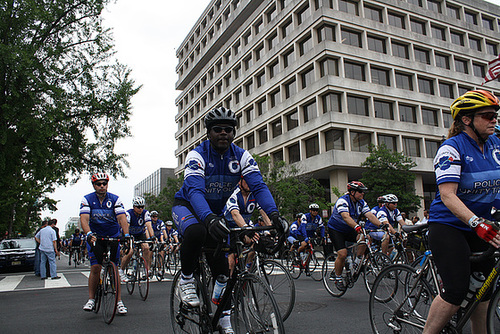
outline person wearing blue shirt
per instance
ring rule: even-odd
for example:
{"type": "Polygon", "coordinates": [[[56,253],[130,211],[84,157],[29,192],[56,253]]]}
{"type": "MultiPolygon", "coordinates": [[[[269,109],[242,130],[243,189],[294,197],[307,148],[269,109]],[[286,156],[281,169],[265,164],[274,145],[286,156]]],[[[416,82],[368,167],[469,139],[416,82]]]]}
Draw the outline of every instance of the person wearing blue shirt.
{"type": "MultiPolygon", "coordinates": [[[[358,181],[352,181],[347,184],[348,192],[337,200],[328,223],[329,234],[332,239],[334,247],[337,252],[337,257],[335,263],[335,284],[339,290],[346,290],[342,275],[345,261],[348,254],[346,246],[346,242],[357,242],[358,238],[363,239],[362,228],[358,223],[363,215],[378,228],[382,225],[376,217],[371,211],[364,199],[364,194],[367,190],[366,186],[362,183],[358,181]]],[[[360,244],[354,265],[359,265],[360,259],[366,250],[366,246],[360,244]]],[[[393,234],[395,232],[390,225],[387,225],[393,234]]]]}
{"type": "MultiPolygon", "coordinates": [[[[129,236],[129,232],[124,207],[121,200],[118,196],[107,191],[108,187],[109,177],[106,173],[99,172],[91,176],[91,181],[95,191],[83,197],[80,207],[80,222],[83,231],[90,240],[87,240],[87,249],[91,267],[89,278],[89,299],[83,308],[86,311],[93,311],[95,306],[95,293],[99,281],[103,258],[103,255],[107,248],[106,243],[96,239],[95,235],[103,237],[118,237],[120,234],[120,226],[126,236],[129,236]]],[[[119,242],[111,242],[111,260],[119,267],[119,242]]],[[[127,309],[124,305],[121,299],[121,289],[119,284],[117,290],[118,297],[117,312],[123,315],[127,313],[127,309]]]]}
{"type": "Polygon", "coordinates": [[[301,224],[302,220],[303,213],[296,214],[296,219],[290,226],[290,230],[289,235],[287,239],[291,245],[290,251],[295,248],[299,249],[300,248],[304,249],[307,245],[306,241],[307,235],[305,228],[305,224],[304,226],[301,224]]]}
{"type": "MultiPolygon", "coordinates": [[[[381,251],[386,254],[388,254],[389,244],[390,239],[387,232],[383,231],[369,231],[372,230],[376,230],[379,228],[373,224],[369,221],[367,221],[364,226],[368,233],[370,239],[380,241],[381,247],[381,251]]],[[[377,217],[378,212],[383,208],[385,200],[385,196],[379,196],[377,199],[377,205],[371,209],[371,213],[373,213],[377,217]]]]}
{"type": "MultiPolygon", "coordinates": [[[[256,162],[249,152],[233,144],[237,122],[235,113],[223,107],[218,107],[208,112],[204,119],[208,139],[187,154],[186,159],[183,184],[180,190],[176,193],[172,213],[174,220],[183,239],[180,252],[181,266],[181,278],[179,284],[179,293],[183,302],[193,307],[197,307],[200,303],[197,295],[193,272],[198,262],[202,247],[206,245],[216,248],[218,242],[227,239],[229,231],[226,219],[222,216],[224,206],[240,180],[243,177],[259,203],[277,228],[284,229],[287,223],[280,216],[273,198],[267,186],[264,182],[256,162]]],[[[229,270],[226,256],[221,252],[216,259],[213,254],[206,254],[209,265],[214,279],[219,275],[229,275],[229,270]]],[[[224,311],[219,321],[223,332],[232,332],[229,314],[231,309],[229,304],[228,309],[224,311]]]]}
{"type": "Polygon", "coordinates": [[[166,226],[164,222],[160,219],[158,217],[158,212],[153,210],[150,213],[152,229],[153,229],[154,235],[158,241],[162,241],[166,240],[166,226]]]}
{"type": "Polygon", "coordinates": [[[69,264],[71,267],[71,261],[73,252],[77,251],[78,261],[81,261],[81,254],[80,249],[82,242],[82,236],[79,229],[75,229],[75,232],[72,234],[71,239],[69,242],[70,251],[69,254],[69,264]]]}
{"type": "MultiPolygon", "coordinates": [[[[480,252],[486,250],[489,244],[500,248],[500,237],[497,227],[490,222],[492,205],[500,190],[500,140],[494,134],[500,100],[485,89],[466,92],[452,103],[450,108],[453,119],[447,138],[439,148],[434,159],[434,168],[438,190],[429,210],[429,243],[438,272],[441,277],[443,285],[439,295],[432,302],[423,333],[439,333],[446,324],[458,310],[467,293],[472,272],[479,272],[487,276],[493,269],[494,259],[471,263],[469,257],[472,252],[480,252]]],[[[472,333],[486,333],[486,315],[488,300],[478,305],[471,317],[472,333]]]]}

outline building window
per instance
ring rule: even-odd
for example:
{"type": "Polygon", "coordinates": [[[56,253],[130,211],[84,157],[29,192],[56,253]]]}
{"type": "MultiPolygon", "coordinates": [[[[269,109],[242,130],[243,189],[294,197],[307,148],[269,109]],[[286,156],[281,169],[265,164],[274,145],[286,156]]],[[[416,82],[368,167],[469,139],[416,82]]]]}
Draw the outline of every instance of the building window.
{"type": "Polygon", "coordinates": [[[281,102],[280,99],[280,91],[279,89],[275,91],[270,93],[270,100],[271,108],[273,108],[278,104],[281,102]]]}
{"type": "Polygon", "coordinates": [[[294,79],[284,84],[285,94],[285,98],[287,99],[289,98],[297,92],[297,86],[295,78],[294,79]]]}
{"type": "Polygon", "coordinates": [[[371,69],[371,73],[372,83],[388,86],[390,86],[389,71],[390,70],[385,69],[372,67],[371,69]]]}
{"type": "Polygon", "coordinates": [[[303,7],[296,13],[297,18],[297,22],[299,25],[303,23],[309,15],[309,6],[307,5],[303,7]]]}
{"type": "Polygon", "coordinates": [[[359,115],[368,116],[368,99],[366,98],[355,96],[348,95],[347,98],[347,103],[348,113],[351,114],[359,115]]]}
{"type": "Polygon", "coordinates": [[[440,82],[439,83],[440,96],[453,99],[454,98],[453,93],[453,85],[448,83],[440,82]]]}
{"type": "Polygon", "coordinates": [[[325,132],[324,131],[325,147],[326,151],[335,150],[343,150],[345,149],[344,140],[344,131],[340,130],[333,129],[325,132]]]}
{"type": "Polygon", "coordinates": [[[398,151],[397,150],[397,144],[396,137],[394,136],[385,135],[379,134],[377,138],[378,140],[378,145],[380,146],[385,145],[387,148],[388,149],[394,152],[398,151]]]}
{"type": "Polygon", "coordinates": [[[408,3],[421,7],[423,7],[422,2],[422,0],[408,0],[408,3]]]}
{"type": "Polygon", "coordinates": [[[485,29],[494,30],[494,19],[486,17],[483,14],[482,16],[482,20],[483,26],[485,29]]]}
{"type": "Polygon", "coordinates": [[[288,67],[289,65],[295,61],[295,54],[293,48],[292,49],[288,51],[283,54],[283,60],[284,68],[288,67]]]}
{"type": "Polygon", "coordinates": [[[265,98],[261,100],[257,102],[256,101],[257,112],[258,116],[260,116],[265,112],[267,111],[266,104],[266,100],[265,98]]]}
{"type": "Polygon", "coordinates": [[[282,150],[278,150],[280,151],[273,152],[272,155],[272,161],[275,163],[279,161],[284,161],[283,152],[282,150]]]}
{"type": "Polygon", "coordinates": [[[372,51],[383,53],[386,53],[386,40],[383,38],[372,36],[368,36],[367,39],[368,45],[368,49],[372,51]]]}
{"type": "Polygon", "coordinates": [[[249,150],[255,147],[255,139],[253,134],[251,134],[246,137],[246,139],[247,149],[249,150]]]}
{"type": "Polygon", "coordinates": [[[340,11],[354,15],[359,16],[358,2],[357,1],[345,0],[338,0],[338,7],[339,11],[340,11]]]}
{"type": "Polygon", "coordinates": [[[345,70],[345,74],[346,78],[348,78],[356,80],[365,81],[365,76],[364,65],[362,64],[354,63],[347,61],[346,60],[344,64],[345,70]]]}
{"type": "Polygon", "coordinates": [[[308,158],[319,154],[319,140],[317,135],[315,136],[305,140],[306,158],[308,158]]]}
{"type": "Polygon", "coordinates": [[[365,5],[365,18],[366,18],[379,22],[383,22],[382,17],[382,9],[370,6],[365,5]]]}
{"type": "Polygon", "coordinates": [[[268,66],[269,72],[269,77],[272,78],[278,73],[279,73],[279,64],[278,60],[277,60],[273,62],[268,66]]]}
{"type": "Polygon", "coordinates": [[[468,62],[469,61],[455,58],[455,71],[467,74],[469,73],[467,64],[468,62]]]}
{"type": "Polygon", "coordinates": [[[407,156],[420,157],[420,143],[418,139],[403,137],[403,146],[404,146],[403,150],[405,155],[407,156]]]}
{"type": "Polygon", "coordinates": [[[299,50],[300,56],[302,56],[313,48],[313,44],[312,39],[310,35],[308,35],[308,36],[300,41],[299,42],[299,50]]]}
{"type": "Polygon", "coordinates": [[[241,97],[242,93],[241,89],[239,89],[235,91],[234,95],[235,103],[237,104],[241,102],[241,97]]]}
{"type": "Polygon", "coordinates": [[[459,20],[460,18],[460,8],[458,7],[453,6],[449,4],[447,4],[447,15],[451,17],[459,20]]]}
{"type": "Polygon", "coordinates": [[[426,31],[425,22],[412,18],[410,20],[411,31],[419,34],[426,35],[426,31]]]}
{"type": "Polygon", "coordinates": [[[423,124],[428,125],[434,126],[438,126],[438,123],[437,110],[427,108],[423,108],[423,106],[421,110],[422,112],[422,116],[423,124]]]}
{"type": "Polygon", "coordinates": [[[395,42],[392,42],[392,50],[393,56],[394,56],[402,58],[409,59],[409,56],[408,45],[395,42]]]}
{"type": "Polygon", "coordinates": [[[491,55],[496,56],[497,54],[497,44],[496,44],[493,42],[486,42],[486,52],[491,55]]]}
{"type": "Polygon", "coordinates": [[[287,21],[281,26],[282,38],[284,38],[292,33],[293,29],[293,23],[291,19],[290,19],[287,21]]]}
{"type": "Polygon", "coordinates": [[[431,28],[432,36],[437,39],[445,41],[446,39],[445,30],[444,28],[432,25],[431,24],[431,28]]]}
{"type": "Polygon", "coordinates": [[[429,140],[425,140],[426,152],[426,157],[429,158],[434,158],[440,145],[440,142],[429,140]]]}
{"type": "Polygon", "coordinates": [[[440,54],[436,53],[435,56],[435,58],[436,66],[442,68],[450,70],[450,65],[449,56],[447,55],[440,54]]]}
{"type": "Polygon", "coordinates": [[[376,100],[374,100],[374,105],[375,117],[377,118],[381,118],[385,119],[394,120],[393,103],[391,102],[376,100]]]}
{"type": "Polygon", "coordinates": [[[335,41],[335,26],[328,24],[324,24],[317,29],[318,42],[326,41],[327,40],[331,41],[335,41]]]}
{"type": "Polygon", "coordinates": [[[400,28],[405,29],[405,16],[402,14],[392,12],[388,12],[388,19],[389,25],[400,28]]]}
{"type": "Polygon", "coordinates": [[[327,58],[325,59],[324,59],[319,62],[320,68],[320,76],[323,77],[327,75],[331,75],[338,76],[338,59],[331,58],[327,58]]]}
{"type": "Polygon", "coordinates": [[[310,120],[316,118],[317,114],[317,110],[316,101],[313,101],[307,104],[302,107],[303,111],[303,115],[304,123],[306,123],[310,120]]]}
{"type": "Polygon", "coordinates": [[[244,84],[245,92],[246,96],[250,96],[248,95],[252,94],[253,90],[253,82],[251,79],[250,81],[244,84]]]}
{"type": "Polygon", "coordinates": [[[441,1],[437,0],[427,0],[427,3],[428,9],[434,12],[438,13],[442,13],[441,5],[441,1]]]}
{"type": "Polygon", "coordinates": [[[445,128],[449,128],[451,125],[453,121],[453,119],[451,113],[448,111],[443,111],[443,125],[445,128]]]}
{"type": "Polygon", "coordinates": [[[472,24],[477,25],[477,14],[466,10],[465,13],[465,21],[472,24]]]}
{"type": "Polygon", "coordinates": [[[279,119],[271,123],[271,129],[273,138],[275,138],[282,134],[282,124],[281,119],[279,119]]]}
{"type": "Polygon", "coordinates": [[[278,43],[278,38],[277,33],[273,33],[267,40],[268,48],[270,50],[274,48],[278,43]]]}
{"type": "Polygon", "coordinates": [[[481,40],[477,38],[471,37],[469,35],[469,44],[471,49],[478,51],[482,51],[481,44],[481,40]]]}
{"type": "Polygon", "coordinates": [[[261,144],[262,144],[268,141],[268,134],[267,127],[264,127],[258,130],[259,142],[261,144]]]}
{"type": "Polygon", "coordinates": [[[427,94],[434,95],[434,87],[433,80],[431,79],[426,78],[418,77],[418,81],[419,91],[422,93],[427,94]]]}
{"type": "Polygon", "coordinates": [[[371,143],[371,135],[368,133],[366,133],[351,131],[351,149],[352,151],[361,152],[369,152],[369,146],[371,143]]]}
{"type": "Polygon", "coordinates": [[[322,107],[323,113],[334,112],[341,112],[341,95],[336,93],[330,92],[329,93],[322,95],[322,107]]]}
{"type": "Polygon", "coordinates": [[[241,65],[237,65],[234,69],[233,71],[234,75],[234,79],[236,80],[237,79],[241,76],[242,70],[241,65]]]}
{"type": "Polygon", "coordinates": [[[257,87],[257,88],[262,86],[264,84],[265,80],[265,72],[263,71],[257,74],[256,73],[255,79],[257,87]]]}
{"type": "Polygon", "coordinates": [[[245,71],[249,70],[253,65],[253,60],[251,55],[249,56],[243,60],[245,71]]]}
{"type": "Polygon", "coordinates": [[[253,119],[253,108],[248,108],[250,109],[245,110],[244,114],[245,114],[246,123],[250,123],[253,119]]]}
{"type": "Polygon", "coordinates": [[[416,108],[413,106],[403,105],[399,105],[400,121],[404,122],[417,123],[416,118],[416,108]]]}
{"type": "Polygon", "coordinates": [[[471,87],[467,87],[459,85],[458,88],[458,95],[460,96],[471,90],[473,90],[473,88],[471,87]]]}
{"type": "Polygon", "coordinates": [[[276,7],[277,6],[273,5],[266,14],[267,18],[267,22],[271,22],[277,15],[277,12],[276,7]]]}
{"type": "Polygon", "coordinates": [[[289,163],[294,163],[300,161],[300,147],[299,142],[288,147],[287,148],[289,160],[289,163]]]}
{"type": "Polygon", "coordinates": [[[341,31],[342,43],[353,46],[362,48],[361,32],[358,32],[346,29],[342,29],[341,31]]]}
{"type": "Polygon", "coordinates": [[[257,61],[261,59],[264,54],[264,46],[261,44],[255,48],[254,52],[255,56],[255,60],[257,61]]]}
{"type": "Polygon", "coordinates": [[[262,19],[260,19],[254,24],[253,28],[254,26],[254,35],[256,35],[261,31],[263,26],[263,22],[262,19]]]}
{"type": "Polygon", "coordinates": [[[452,31],[450,31],[451,41],[453,43],[457,45],[464,46],[464,37],[463,33],[452,31]]]}
{"type": "Polygon", "coordinates": [[[314,69],[315,68],[311,67],[300,74],[301,79],[301,83],[302,89],[303,89],[310,85],[314,82],[314,69]]]}
{"type": "Polygon", "coordinates": [[[286,117],[287,131],[289,131],[297,127],[298,127],[299,122],[298,121],[298,114],[296,110],[294,112],[290,113],[285,116],[286,117]]]}
{"type": "Polygon", "coordinates": [[[396,83],[396,87],[399,88],[409,90],[413,90],[412,76],[409,74],[402,73],[400,72],[396,72],[395,75],[396,83]]]}
{"type": "Polygon", "coordinates": [[[473,63],[473,70],[474,76],[480,77],[483,78],[485,77],[485,69],[484,65],[479,64],[477,63],[473,63]]]}

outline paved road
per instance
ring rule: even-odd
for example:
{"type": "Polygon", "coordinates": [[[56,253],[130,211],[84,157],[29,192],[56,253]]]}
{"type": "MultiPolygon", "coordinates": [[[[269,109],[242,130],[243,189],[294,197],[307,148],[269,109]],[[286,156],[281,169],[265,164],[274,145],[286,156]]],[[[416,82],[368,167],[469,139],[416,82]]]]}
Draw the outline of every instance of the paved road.
{"type": "MultiPolygon", "coordinates": [[[[169,306],[170,280],[150,283],[150,295],[145,302],[140,300],[137,290],[130,297],[125,290],[123,300],[129,310],[129,315],[115,318],[111,325],[105,325],[100,314],[86,313],[81,309],[87,298],[86,277],[88,273],[88,267],[76,270],[68,268],[67,259],[63,257],[59,265],[59,274],[64,278],[54,281],[48,280],[42,281],[31,273],[0,274],[0,300],[0,333],[88,333],[92,332],[121,333],[172,333],[169,315],[169,306]],[[16,286],[13,277],[20,282],[16,286]]],[[[336,299],[327,294],[320,282],[314,282],[310,277],[301,277],[295,281],[297,293],[296,304],[292,314],[285,324],[287,334],[318,333],[371,333],[368,315],[368,295],[361,281],[342,298],[336,299]]]]}

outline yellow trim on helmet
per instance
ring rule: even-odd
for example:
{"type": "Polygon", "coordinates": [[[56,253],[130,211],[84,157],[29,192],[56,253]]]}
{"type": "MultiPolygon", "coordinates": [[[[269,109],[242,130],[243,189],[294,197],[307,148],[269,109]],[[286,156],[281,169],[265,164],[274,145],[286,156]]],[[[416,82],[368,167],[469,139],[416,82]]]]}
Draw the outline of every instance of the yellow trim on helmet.
{"type": "Polygon", "coordinates": [[[483,90],[476,90],[472,91],[469,91],[459,97],[451,104],[450,108],[453,119],[455,119],[458,114],[462,112],[471,112],[475,110],[475,109],[492,106],[496,108],[497,111],[500,107],[500,102],[498,98],[490,92],[483,90]]]}

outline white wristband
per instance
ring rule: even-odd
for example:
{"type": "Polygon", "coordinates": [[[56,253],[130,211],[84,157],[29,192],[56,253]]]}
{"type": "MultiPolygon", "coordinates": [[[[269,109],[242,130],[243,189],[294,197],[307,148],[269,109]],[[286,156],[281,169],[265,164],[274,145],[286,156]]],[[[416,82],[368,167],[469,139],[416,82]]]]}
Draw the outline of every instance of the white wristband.
{"type": "Polygon", "coordinates": [[[468,223],[469,227],[472,223],[472,222],[476,220],[477,219],[479,218],[475,215],[474,215],[469,219],[468,223]]]}

